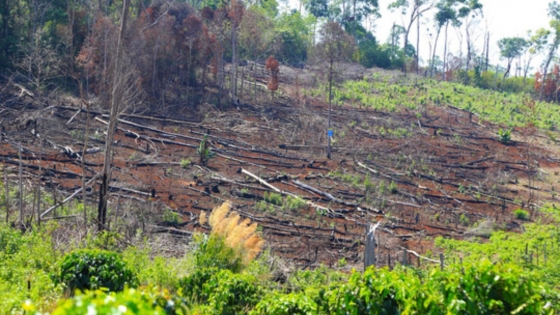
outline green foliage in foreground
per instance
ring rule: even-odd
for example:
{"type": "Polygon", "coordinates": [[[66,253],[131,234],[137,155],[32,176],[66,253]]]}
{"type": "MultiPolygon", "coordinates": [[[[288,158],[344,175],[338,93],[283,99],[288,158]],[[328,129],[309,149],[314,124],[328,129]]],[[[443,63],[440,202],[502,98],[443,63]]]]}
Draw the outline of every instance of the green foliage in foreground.
{"type": "Polygon", "coordinates": [[[515,264],[524,268],[524,273],[557,289],[560,289],[560,233],[557,226],[551,225],[546,225],[535,223],[528,223],[524,225],[525,232],[520,234],[512,232],[498,231],[494,232],[487,242],[473,241],[464,241],[440,238],[436,238],[436,245],[444,249],[449,260],[460,257],[466,262],[473,264],[483,259],[487,259],[495,262],[515,264]]]}
{"type": "Polygon", "coordinates": [[[31,231],[25,234],[6,226],[0,226],[0,314],[17,314],[22,313],[22,306],[27,299],[32,300],[36,307],[43,308],[48,307],[58,299],[62,291],[51,279],[50,274],[56,270],[60,258],[53,246],[49,236],[50,230],[31,231]]]}
{"type": "Polygon", "coordinates": [[[117,253],[113,252],[98,250],[88,250],[86,249],[73,252],[65,256],[61,264],[60,272],[54,280],[58,283],[62,283],[69,292],[73,292],[76,290],[89,290],[93,289],[106,288],[111,291],[120,291],[124,289],[125,285],[134,286],[136,283],[136,277],[117,253]]]}
{"type": "Polygon", "coordinates": [[[180,289],[176,295],[155,294],[149,290],[129,290],[119,293],[89,292],[63,302],[53,314],[74,314],[86,309],[97,314],[141,314],[148,310],[157,314],[186,314],[187,310],[199,313],[203,310],[207,314],[324,314],[516,314],[554,314],[558,299],[516,266],[495,264],[486,260],[476,265],[450,266],[444,271],[436,269],[421,271],[410,268],[399,267],[392,271],[385,269],[368,269],[364,274],[353,272],[348,281],[329,285],[317,283],[303,291],[286,293],[281,289],[266,288],[258,283],[256,279],[244,274],[236,274],[226,270],[219,271],[206,280],[200,277],[196,279],[206,282],[200,286],[205,299],[193,299],[180,289]],[[260,292],[268,292],[259,303],[260,292]],[[143,310],[126,313],[125,310],[143,310]]]}
{"type": "MultiPolygon", "coordinates": [[[[169,259],[169,267],[163,257],[151,259],[146,251],[130,248],[119,254],[110,251],[110,256],[122,257],[138,281],[139,288],[130,287],[118,292],[110,292],[103,289],[84,292],[58,302],[55,308],[54,300],[61,296],[62,288],[55,285],[49,277],[65,260],[50,245],[47,230],[25,234],[8,228],[0,228],[0,244],[4,265],[0,266],[2,297],[16,297],[10,302],[0,301],[3,313],[43,312],[38,314],[170,314],[341,314],[554,314],[559,311],[560,300],[557,288],[560,278],[557,271],[560,259],[551,249],[548,264],[544,266],[522,260],[515,254],[523,251],[527,242],[529,250],[559,237],[555,227],[527,224],[525,234],[495,232],[488,243],[481,244],[438,239],[437,244],[451,252],[466,252],[463,265],[449,264],[442,272],[437,265],[423,270],[397,266],[395,270],[381,269],[368,269],[365,273],[353,272],[349,275],[324,267],[311,271],[296,271],[283,283],[270,282],[271,272],[267,257],[235,270],[211,264],[213,257],[223,257],[222,246],[213,246],[213,250],[205,251],[209,247],[200,246],[183,258],[169,259]],[[37,293],[27,292],[25,286],[29,274],[39,275],[43,274],[41,281],[33,282],[32,288],[37,287],[37,293]],[[46,260],[30,263],[30,257],[39,257],[46,260]],[[24,275],[8,279],[7,274],[24,275]],[[12,258],[17,261],[16,265],[11,263],[12,258]]],[[[74,253],[109,253],[104,251],[80,250],[74,253]]],[[[196,238],[196,242],[205,242],[204,238],[196,238]]]]}
{"type": "MultiPolygon", "coordinates": [[[[463,85],[458,83],[442,82],[430,79],[420,79],[416,82],[412,79],[403,78],[400,82],[390,82],[395,80],[390,77],[383,77],[374,73],[374,77],[356,81],[347,80],[339,87],[333,91],[335,105],[343,103],[380,110],[391,111],[406,108],[420,111],[424,105],[446,106],[450,105],[467,110],[479,115],[480,119],[512,127],[519,127],[531,124],[543,129],[556,130],[560,119],[560,114],[556,105],[544,102],[533,102],[529,94],[499,92],[463,85]]],[[[324,88],[311,91],[312,96],[319,96],[324,95],[324,88]]]]}
{"type": "MultiPolygon", "coordinates": [[[[188,314],[185,301],[175,296],[173,296],[164,290],[160,291],[150,288],[141,290],[129,289],[117,293],[99,290],[87,292],[62,302],[52,315],[83,314],[109,314],[113,315],[122,314],[188,314]]],[[[42,313],[35,313],[38,315],[42,313]]]]}

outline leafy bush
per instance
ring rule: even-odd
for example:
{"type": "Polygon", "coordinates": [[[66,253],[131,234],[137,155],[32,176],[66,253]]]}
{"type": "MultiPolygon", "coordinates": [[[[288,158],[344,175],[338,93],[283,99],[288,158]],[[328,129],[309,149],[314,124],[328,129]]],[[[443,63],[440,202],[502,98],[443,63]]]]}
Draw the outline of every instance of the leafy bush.
{"type": "Polygon", "coordinates": [[[203,288],[204,294],[208,296],[208,301],[214,310],[216,314],[225,315],[245,313],[255,305],[259,300],[259,288],[255,285],[256,281],[254,277],[244,274],[235,274],[228,270],[222,270],[212,276],[209,281],[204,284],[203,288]]]}
{"type": "Polygon", "coordinates": [[[514,217],[520,220],[528,220],[529,218],[529,213],[526,211],[521,209],[517,209],[513,211],[514,217]]]}
{"type": "Polygon", "coordinates": [[[132,286],[136,285],[136,278],[120,257],[116,253],[107,251],[97,250],[78,250],[65,256],[60,267],[60,272],[55,280],[58,283],[62,283],[69,292],[73,292],[77,289],[81,290],[92,289],[106,288],[111,291],[122,291],[126,284],[132,286]]]}
{"type": "Polygon", "coordinates": [[[133,289],[128,289],[119,293],[100,291],[102,290],[91,291],[76,296],[61,303],[54,311],[51,315],[82,314],[113,315],[118,314],[188,314],[188,310],[185,301],[177,297],[171,297],[169,293],[164,291],[160,292],[154,289],[150,289],[141,291],[133,289]]]}
{"type": "Polygon", "coordinates": [[[301,293],[279,294],[278,292],[274,292],[260,301],[250,313],[252,315],[298,315],[317,314],[318,310],[317,304],[309,297],[305,293],[301,293]]]}
{"type": "Polygon", "coordinates": [[[212,314],[237,314],[246,311],[256,304],[259,300],[258,296],[259,290],[256,284],[256,278],[247,274],[235,274],[228,270],[220,270],[216,268],[205,268],[197,270],[190,275],[184,278],[179,281],[179,286],[186,298],[196,303],[207,304],[212,307],[212,314]]]}
{"type": "Polygon", "coordinates": [[[179,287],[182,291],[183,295],[187,297],[191,300],[200,303],[207,303],[209,295],[208,297],[207,291],[203,290],[205,284],[216,274],[221,270],[217,268],[202,268],[196,270],[190,275],[179,280],[179,287]]]}
{"type": "Polygon", "coordinates": [[[150,253],[148,249],[140,249],[136,247],[128,247],[121,255],[126,264],[133,272],[136,276],[139,285],[172,288],[176,288],[180,279],[183,275],[187,274],[190,269],[195,268],[191,257],[186,257],[178,258],[158,256],[150,258],[150,253]]]}

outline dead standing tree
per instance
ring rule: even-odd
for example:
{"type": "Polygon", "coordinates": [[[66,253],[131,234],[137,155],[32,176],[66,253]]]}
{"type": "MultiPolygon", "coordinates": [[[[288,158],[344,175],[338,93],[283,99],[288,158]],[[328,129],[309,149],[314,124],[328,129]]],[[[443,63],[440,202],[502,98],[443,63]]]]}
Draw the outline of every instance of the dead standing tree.
{"type": "Polygon", "coordinates": [[[111,98],[111,109],[108,129],[107,132],[103,171],[102,174],[102,182],[100,188],[100,192],[98,210],[98,231],[105,229],[107,212],[108,190],[109,183],[111,172],[111,160],[113,148],[113,140],[120,106],[124,100],[125,80],[122,74],[123,45],[129,6],[129,0],[123,0],[123,5],[122,16],[118,40],[116,56],[114,67],[114,71],[113,84],[111,98]]]}
{"type": "Polygon", "coordinates": [[[339,71],[338,67],[339,63],[346,61],[350,59],[355,49],[355,45],[354,38],[343,30],[341,26],[337,22],[329,21],[323,28],[321,31],[321,36],[322,40],[316,47],[314,53],[314,60],[316,64],[327,66],[326,73],[328,84],[328,99],[329,103],[328,126],[329,131],[328,135],[327,154],[327,158],[331,159],[331,136],[332,138],[331,125],[332,95],[332,88],[339,71]]]}
{"type": "Polygon", "coordinates": [[[271,93],[274,93],[279,87],[279,63],[271,54],[267,60],[265,66],[265,67],[270,73],[270,77],[267,85],[267,89],[273,92],[271,93]]]}

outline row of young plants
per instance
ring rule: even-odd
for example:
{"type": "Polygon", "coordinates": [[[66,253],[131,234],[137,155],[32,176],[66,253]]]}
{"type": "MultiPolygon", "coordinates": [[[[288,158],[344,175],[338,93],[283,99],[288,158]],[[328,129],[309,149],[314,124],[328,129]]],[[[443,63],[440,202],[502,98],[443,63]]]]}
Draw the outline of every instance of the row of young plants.
{"type": "MultiPolygon", "coordinates": [[[[360,80],[347,80],[333,90],[334,104],[352,104],[356,106],[365,107],[386,111],[394,111],[404,108],[421,111],[423,106],[429,105],[442,106],[450,105],[467,110],[479,115],[480,119],[512,127],[519,127],[531,124],[537,127],[548,130],[557,130],[560,119],[560,114],[554,105],[546,102],[533,101],[529,94],[492,91],[456,83],[426,79],[401,78],[395,83],[394,78],[374,76],[360,80]]],[[[324,88],[320,88],[310,91],[311,96],[324,96],[324,88]]]]}
{"type": "MultiPolygon", "coordinates": [[[[55,226],[25,233],[6,227],[0,228],[1,263],[0,268],[0,312],[8,314],[152,314],[508,314],[555,314],[559,311],[558,278],[549,276],[558,269],[552,268],[538,271],[504,255],[509,251],[514,252],[507,243],[518,235],[513,233],[496,232],[488,244],[459,243],[448,240],[438,240],[438,244],[450,251],[465,247],[471,258],[465,259],[462,264],[452,264],[441,270],[437,266],[420,269],[398,266],[394,270],[371,268],[362,273],[353,270],[350,274],[323,267],[310,271],[295,271],[284,278],[271,269],[271,254],[266,251],[257,256],[263,247],[263,241],[256,231],[256,224],[242,219],[227,204],[214,210],[207,220],[204,214],[200,222],[213,228],[209,236],[199,235],[195,237],[193,250],[184,257],[176,258],[150,257],[148,250],[131,247],[125,249],[111,248],[118,236],[108,232],[91,238],[64,255],[53,246],[51,239],[56,235],[55,226]],[[503,256],[492,256],[499,244],[504,244],[503,256]]],[[[527,232],[519,237],[526,239],[546,240],[556,235],[553,228],[541,229],[527,224],[527,232]]],[[[559,264],[555,256],[550,256],[551,265],[559,264]]]]}
{"type": "MultiPolygon", "coordinates": [[[[508,232],[501,230],[493,232],[489,239],[474,239],[466,241],[452,239],[436,238],[435,244],[446,252],[445,256],[456,261],[460,260],[471,264],[486,259],[495,262],[514,264],[521,267],[525,273],[542,282],[550,288],[556,290],[560,290],[560,229],[556,224],[537,222],[535,223],[527,223],[522,226],[523,233],[508,232]]],[[[560,211],[551,205],[541,208],[541,212],[549,213],[554,221],[558,222],[560,211]]]]}

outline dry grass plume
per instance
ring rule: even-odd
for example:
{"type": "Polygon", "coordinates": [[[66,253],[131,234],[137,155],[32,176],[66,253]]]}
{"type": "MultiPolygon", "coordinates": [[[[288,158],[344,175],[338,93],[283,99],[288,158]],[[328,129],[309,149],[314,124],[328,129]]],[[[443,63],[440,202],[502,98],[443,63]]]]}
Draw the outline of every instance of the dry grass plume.
{"type": "MultiPolygon", "coordinates": [[[[264,240],[257,232],[257,224],[248,219],[241,220],[241,216],[235,211],[231,211],[231,205],[228,201],[213,209],[209,217],[208,221],[212,229],[211,234],[223,238],[227,246],[239,250],[244,264],[246,265],[252,261],[261,251],[264,245],[264,240]]],[[[206,216],[201,214],[200,221],[202,225],[206,220],[206,216]]]]}

